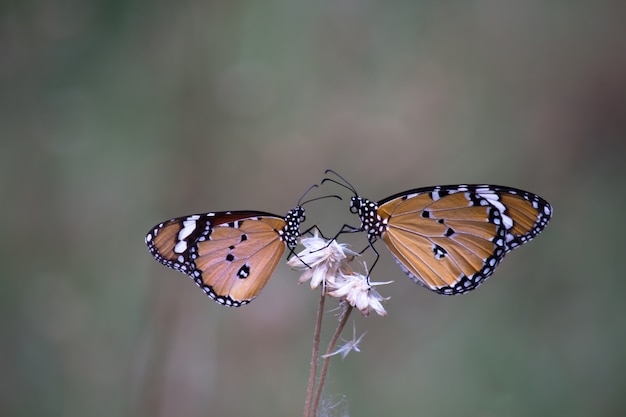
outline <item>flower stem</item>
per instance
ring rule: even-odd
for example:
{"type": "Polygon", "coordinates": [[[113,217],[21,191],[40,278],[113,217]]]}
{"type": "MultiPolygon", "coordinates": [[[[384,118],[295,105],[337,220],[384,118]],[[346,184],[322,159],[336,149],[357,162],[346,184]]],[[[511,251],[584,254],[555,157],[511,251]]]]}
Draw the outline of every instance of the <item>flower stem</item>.
{"type": "Polygon", "coordinates": [[[304,417],[308,417],[311,416],[311,407],[315,382],[318,358],[319,358],[319,350],[322,320],[324,311],[325,295],[324,288],[321,292],[320,303],[318,309],[314,332],[313,346],[311,364],[310,374],[308,383],[306,400],[305,402],[304,417]]]}
{"type": "Polygon", "coordinates": [[[329,365],[331,354],[338,339],[348,319],[353,307],[348,304],[331,339],[328,346],[324,360],[323,366],[320,375],[320,379],[318,383],[315,399],[313,406],[311,417],[316,417],[317,411],[329,365]]]}

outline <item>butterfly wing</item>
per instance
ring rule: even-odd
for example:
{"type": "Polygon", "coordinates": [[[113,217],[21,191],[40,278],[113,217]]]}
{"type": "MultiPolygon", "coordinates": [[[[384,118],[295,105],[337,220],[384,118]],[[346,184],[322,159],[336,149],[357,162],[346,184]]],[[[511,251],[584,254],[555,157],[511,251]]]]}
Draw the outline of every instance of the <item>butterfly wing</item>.
{"type": "Polygon", "coordinates": [[[475,193],[488,200],[490,204],[497,208],[500,212],[502,216],[503,225],[506,230],[506,251],[508,252],[531,240],[545,228],[552,215],[552,208],[549,203],[538,195],[523,190],[507,187],[490,185],[492,186],[473,186],[475,193]]]}
{"type": "Polygon", "coordinates": [[[256,297],[268,281],[278,264],[285,250],[285,244],[280,236],[286,224],[285,218],[268,213],[253,211],[241,211],[239,212],[221,212],[193,215],[172,219],[154,227],[146,236],[146,243],[153,256],[161,263],[188,275],[212,298],[223,305],[238,306],[246,304],[256,297]]]}
{"type": "Polygon", "coordinates": [[[379,202],[378,213],[386,224],[382,238],[400,266],[413,280],[438,293],[449,295],[465,293],[474,289],[489,277],[507,252],[531,239],[543,230],[550,218],[552,211],[550,205],[538,196],[528,192],[507,187],[486,185],[454,185],[417,189],[395,195],[379,202]]]}

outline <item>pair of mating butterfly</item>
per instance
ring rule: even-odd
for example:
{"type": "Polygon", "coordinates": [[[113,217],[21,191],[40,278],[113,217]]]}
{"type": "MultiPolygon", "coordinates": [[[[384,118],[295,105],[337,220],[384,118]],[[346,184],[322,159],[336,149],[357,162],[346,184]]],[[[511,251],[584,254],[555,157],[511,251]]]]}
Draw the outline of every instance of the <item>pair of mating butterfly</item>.
{"type": "MultiPolygon", "coordinates": [[[[370,244],[377,256],[373,243],[381,238],[400,266],[412,280],[438,293],[446,295],[460,294],[473,290],[492,274],[495,268],[508,252],[533,238],[544,229],[552,215],[552,208],[543,198],[529,192],[509,187],[490,185],[456,185],[427,187],[406,191],[375,202],[359,196],[353,186],[335,172],[326,170],[340,179],[325,178],[322,182],[330,181],[349,189],[354,195],[350,201],[350,211],[358,215],[361,221],[359,228],[345,225],[338,234],[365,230],[370,244]]],[[[255,298],[266,284],[279,263],[286,247],[293,253],[301,235],[300,225],[305,219],[304,210],[299,203],[283,217],[259,211],[212,212],[175,218],[159,224],[148,233],[145,240],[152,255],[164,265],[189,275],[206,294],[221,304],[229,306],[242,306],[255,298]]]]}

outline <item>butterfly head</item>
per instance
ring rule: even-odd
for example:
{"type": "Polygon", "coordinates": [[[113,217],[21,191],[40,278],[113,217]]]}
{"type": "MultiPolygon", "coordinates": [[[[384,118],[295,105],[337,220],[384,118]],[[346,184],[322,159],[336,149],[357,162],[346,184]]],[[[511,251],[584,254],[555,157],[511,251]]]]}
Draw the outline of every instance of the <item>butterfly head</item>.
{"type": "Polygon", "coordinates": [[[300,225],[306,220],[304,207],[297,206],[288,212],[285,217],[285,225],[283,229],[280,234],[282,239],[290,249],[296,248],[300,234],[300,225]]]}
{"type": "MultiPolygon", "coordinates": [[[[324,174],[332,174],[340,179],[338,180],[331,178],[324,178],[323,183],[328,181],[336,184],[351,191],[353,195],[350,200],[350,211],[358,215],[361,221],[360,231],[367,231],[370,242],[374,241],[383,234],[386,228],[386,223],[378,213],[379,204],[375,202],[360,196],[354,186],[338,173],[329,169],[324,174]]],[[[350,227],[351,231],[357,231],[357,229],[350,227]]]]}
{"type": "Polygon", "coordinates": [[[382,235],[385,229],[385,224],[382,218],[378,213],[378,209],[379,207],[377,203],[371,200],[358,196],[353,196],[350,201],[350,211],[353,213],[358,215],[361,221],[361,230],[367,232],[369,240],[374,240],[382,235]]]}

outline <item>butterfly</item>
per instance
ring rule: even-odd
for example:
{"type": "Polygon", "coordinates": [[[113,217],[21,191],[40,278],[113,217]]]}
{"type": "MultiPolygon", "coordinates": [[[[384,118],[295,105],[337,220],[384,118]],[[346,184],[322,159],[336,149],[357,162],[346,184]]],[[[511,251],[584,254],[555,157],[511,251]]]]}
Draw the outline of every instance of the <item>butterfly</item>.
{"type": "MultiPolygon", "coordinates": [[[[284,216],[258,211],[231,211],[196,214],[174,218],[158,224],[152,228],[145,238],[145,242],[154,258],[164,265],[190,276],[208,296],[223,305],[236,307],[247,304],[256,297],[268,282],[283,255],[286,248],[293,252],[301,235],[300,226],[305,220],[304,204],[323,197],[319,197],[297,205],[284,216]]],[[[312,226],[306,233],[317,226],[312,226]]]]}
{"type": "Polygon", "coordinates": [[[410,190],[393,195],[377,202],[359,196],[354,187],[333,170],[327,170],[326,174],[331,173],[340,178],[342,182],[327,177],[321,182],[330,181],[349,189],[354,195],[350,201],[350,211],[358,215],[361,221],[360,227],[344,225],[338,234],[365,231],[370,245],[378,257],[378,253],[372,244],[381,239],[405,273],[415,282],[442,295],[463,294],[476,288],[490,276],[507,253],[532,239],[544,229],[552,216],[553,210],[549,203],[538,195],[520,189],[495,185],[453,185],[426,187],[410,190]]]}

